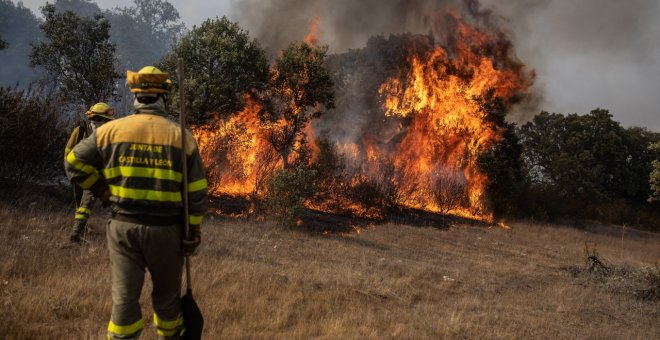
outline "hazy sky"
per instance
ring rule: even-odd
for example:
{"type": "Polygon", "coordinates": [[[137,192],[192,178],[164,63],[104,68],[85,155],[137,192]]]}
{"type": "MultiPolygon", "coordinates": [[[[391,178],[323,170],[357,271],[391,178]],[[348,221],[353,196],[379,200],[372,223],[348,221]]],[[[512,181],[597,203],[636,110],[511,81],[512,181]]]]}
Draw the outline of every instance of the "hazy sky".
{"type": "MultiPolygon", "coordinates": [[[[625,126],[644,126],[660,133],[660,19],[660,0],[481,0],[482,4],[502,16],[504,25],[509,29],[520,59],[537,72],[536,89],[544,98],[537,110],[566,113],[586,113],[597,107],[608,109],[625,126]]],[[[215,16],[226,15],[234,20],[239,20],[242,26],[252,32],[264,30],[259,19],[278,14],[263,12],[269,8],[273,9],[272,3],[293,4],[303,3],[298,12],[296,6],[289,6],[286,20],[306,20],[313,10],[324,7],[324,0],[309,1],[287,0],[271,1],[261,0],[169,0],[179,11],[182,19],[189,28],[215,16]]],[[[101,8],[131,5],[133,0],[96,0],[101,8]]],[[[323,13],[318,13],[320,20],[320,39],[332,35],[333,27],[329,27],[330,20],[323,21],[323,13]]],[[[23,4],[37,13],[44,0],[24,0],[23,4]]],[[[301,39],[308,27],[303,26],[293,39],[301,39]]],[[[359,48],[361,43],[357,41],[351,41],[348,47],[359,48]]],[[[330,46],[333,52],[342,52],[336,47],[330,46]]],[[[368,14],[361,20],[369,20],[368,14]]],[[[278,31],[279,27],[267,27],[278,31]]]]}

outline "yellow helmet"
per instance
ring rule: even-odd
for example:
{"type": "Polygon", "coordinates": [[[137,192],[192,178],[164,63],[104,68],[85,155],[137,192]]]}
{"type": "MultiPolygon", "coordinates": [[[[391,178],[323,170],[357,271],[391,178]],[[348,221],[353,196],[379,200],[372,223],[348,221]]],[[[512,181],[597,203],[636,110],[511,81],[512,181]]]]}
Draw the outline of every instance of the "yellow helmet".
{"type": "Polygon", "coordinates": [[[112,108],[107,104],[103,102],[99,102],[90,107],[90,108],[86,113],[87,117],[92,118],[90,117],[98,116],[111,120],[113,119],[114,112],[112,108]]]}
{"type": "Polygon", "coordinates": [[[154,66],[145,66],[137,72],[127,71],[127,80],[131,92],[136,93],[169,93],[172,84],[168,74],[163,72],[154,66]]]}

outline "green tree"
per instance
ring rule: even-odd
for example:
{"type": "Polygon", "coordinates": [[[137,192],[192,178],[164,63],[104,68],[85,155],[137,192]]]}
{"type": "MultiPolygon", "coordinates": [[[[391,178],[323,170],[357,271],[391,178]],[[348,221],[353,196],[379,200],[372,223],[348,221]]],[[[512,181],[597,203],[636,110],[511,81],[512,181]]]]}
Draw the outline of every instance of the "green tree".
{"type": "Polygon", "coordinates": [[[279,154],[286,168],[290,168],[289,155],[294,151],[301,152],[305,145],[305,136],[304,129],[311,119],[319,117],[328,109],[334,108],[334,98],[333,83],[328,70],[325,66],[327,47],[313,47],[305,43],[292,43],[282,52],[271,69],[270,83],[264,99],[265,109],[262,117],[268,124],[268,140],[279,154]]]}
{"type": "Polygon", "coordinates": [[[181,37],[185,30],[185,25],[181,22],[179,13],[175,7],[167,1],[161,0],[134,0],[134,5],[129,7],[116,8],[104,14],[112,24],[111,33],[111,41],[116,44],[118,57],[122,68],[136,70],[144,66],[155,64],[167,54],[174,43],[181,37]]]}
{"type": "Polygon", "coordinates": [[[515,132],[515,124],[507,122],[505,118],[507,112],[505,103],[501,97],[495,96],[495,90],[491,89],[482,95],[475,98],[476,102],[479,103],[479,109],[484,118],[484,122],[492,125],[492,130],[501,132],[501,138],[479,155],[477,160],[480,171],[486,175],[488,179],[486,190],[493,214],[498,217],[515,212],[515,200],[524,184],[524,180],[521,157],[522,149],[519,139],[515,132]]]}
{"type": "Polygon", "coordinates": [[[648,199],[649,202],[660,201],[660,142],[656,142],[649,147],[649,150],[655,153],[655,158],[652,162],[652,169],[649,178],[650,189],[651,193],[648,199]]]}
{"type": "Polygon", "coordinates": [[[652,169],[652,163],[659,155],[648,147],[656,142],[660,141],[660,133],[652,132],[644,128],[636,127],[625,128],[624,139],[624,143],[627,149],[626,163],[625,167],[627,175],[621,179],[623,191],[622,196],[639,204],[645,203],[651,193],[651,188],[649,184],[649,180],[652,169]]]}
{"type": "Polygon", "coordinates": [[[115,55],[115,46],[109,42],[110,23],[100,15],[96,15],[92,19],[79,16],[72,12],[57,13],[54,5],[48,3],[41,9],[45,20],[41,27],[47,40],[33,45],[30,57],[30,66],[42,66],[48,73],[50,82],[66,102],[76,105],[82,105],[86,106],[99,101],[106,101],[112,97],[114,85],[119,76],[114,67],[115,55]]]}
{"type": "MultiPolygon", "coordinates": [[[[219,113],[223,115],[227,115],[241,110],[245,104],[245,95],[264,88],[268,78],[268,64],[265,53],[256,40],[250,38],[247,32],[240,28],[238,24],[230,21],[225,16],[220,19],[208,19],[198,27],[194,27],[163,59],[160,65],[176,79],[177,60],[181,58],[185,67],[185,85],[186,95],[185,102],[193,123],[203,122],[209,118],[211,113],[219,113]]],[[[178,102],[178,81],[174,81],[174,100],[178,102]]]]}
{"type": "Polygon", "coordinates": [[[636,176],[645,177],[643,168],[650,162],[644,158],[644,149],[648,144],[643,141],[645,137],[635,130],[626,130],[613,120],[608,111],[597,109],[584,116],[573,114],[566,115],[543,112],[535,117],[532,121],[522,126],[519,132],[523,145],[523,158],[529,171],[532,184],[552,185],[561,195],[591,202],[606,201],[621,198],[633,198],[643,191],[638,181],[630,180],[636,176]]]}

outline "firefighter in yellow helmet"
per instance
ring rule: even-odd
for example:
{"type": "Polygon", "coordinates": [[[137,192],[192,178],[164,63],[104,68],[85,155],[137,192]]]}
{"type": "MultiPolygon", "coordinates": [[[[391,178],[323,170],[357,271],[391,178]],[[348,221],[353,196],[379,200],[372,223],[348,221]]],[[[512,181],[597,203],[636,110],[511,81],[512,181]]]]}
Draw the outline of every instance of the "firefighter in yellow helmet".
{"type": "Polygon", "coordinates": [[[153,285],[152,300],[154,312],[153,318],[159,337],[167,339],[177,339],[184,331],[180,300],[180,292],[183,256],[193,254],[201,240],[200,226],[207,204],[207,182],[196,142],[188,130],[182,137],[180,126],[167,117],[167,99],[171,84],[169,75],[152,66],[147,66],[136,72],[128,71],[127,80],[131,90],[135,95],[134,114],[105,124],[92,133],[91,137],[80,142],[67,157],[66,171],[70,179],[84,188],[89,189],[106,204],[111,204],[113,212],[107,228],[107,240],[112,271],[112,313],[108,328],[108,338],[113,339],[135,338],[142,332],[143,322],[139,300],[146,268],[150,272],[153,285]],[[186,155],[188,175],[189,216],[182,216],[182,153],[186,155]],[[191,237],[183,240],[183,217],[189,220],[191,237]],[[181,139],[186,137],[186,150],[181,150],[181,139]]]}
{"type": "MultiPolygon", "coordinates": [[[[89,136],[92,132],[105,123],[113,119],[114,113],[113,109],[107,103],[99,102],[90,107],[86,114],[86,121],[84,121],[78,126],[74,128],[69,138],[64,151],[65,162],[68,155],[76,144],[77,144],[83,139],[89,136]]],[[[76,209],[74,219],[74,224],[72,232],[70,236],[70,241],[76,243],[80,242],[81,236],[85,230],[88,220],[95,202],[93,194],[88,190],[83,190],[74,184],[74,195],[76,203],[76,209]]]]}

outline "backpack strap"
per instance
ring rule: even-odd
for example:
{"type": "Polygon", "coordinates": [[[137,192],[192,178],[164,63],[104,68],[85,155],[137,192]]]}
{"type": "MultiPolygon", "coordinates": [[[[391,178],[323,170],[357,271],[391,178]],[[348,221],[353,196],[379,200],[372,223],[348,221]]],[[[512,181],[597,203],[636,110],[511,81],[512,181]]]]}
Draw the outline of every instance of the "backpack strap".
{"type": "Polygon", "coordinates": [[[80,122],[79,129],[77,139],[75,144],[78,144],[84,137],[85,139],[88,129],[88,124],[84,120],[80,122]]]}

